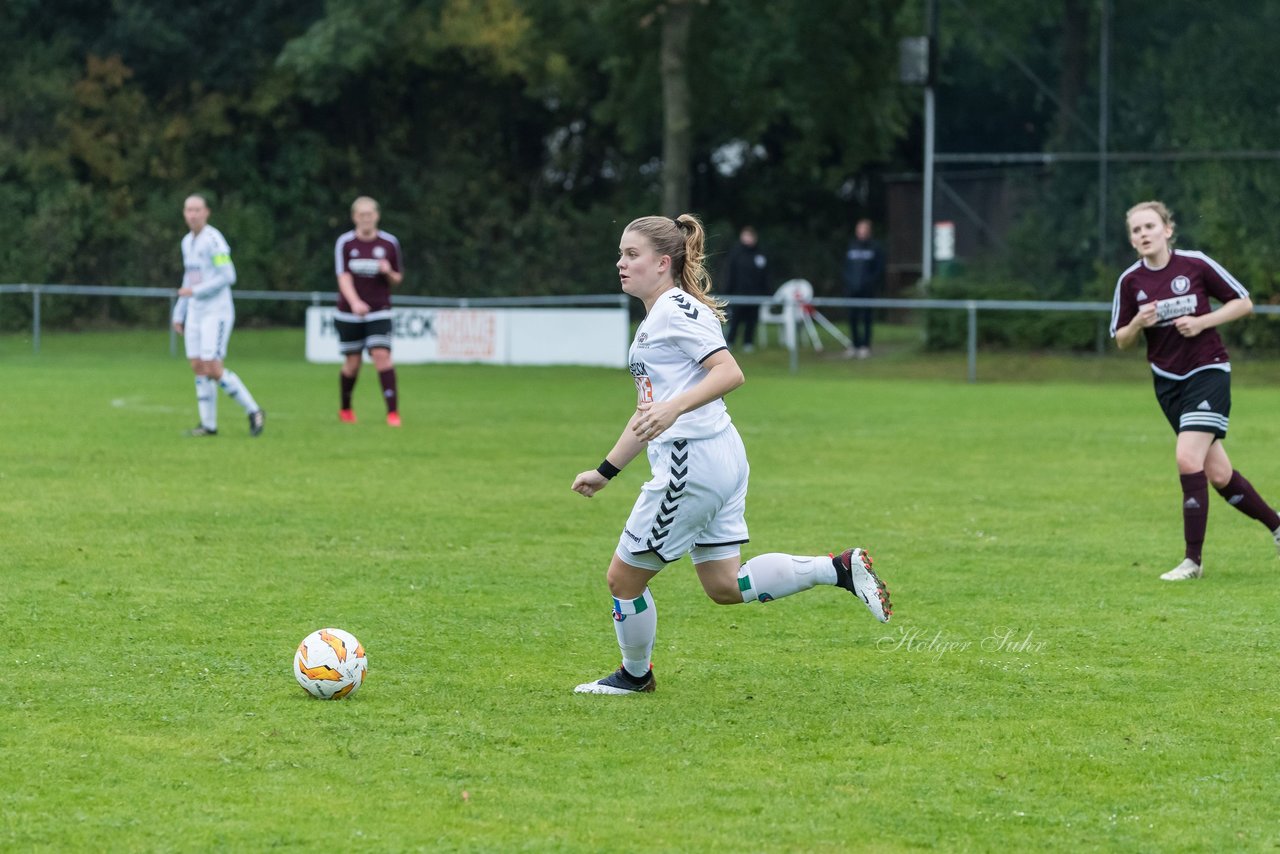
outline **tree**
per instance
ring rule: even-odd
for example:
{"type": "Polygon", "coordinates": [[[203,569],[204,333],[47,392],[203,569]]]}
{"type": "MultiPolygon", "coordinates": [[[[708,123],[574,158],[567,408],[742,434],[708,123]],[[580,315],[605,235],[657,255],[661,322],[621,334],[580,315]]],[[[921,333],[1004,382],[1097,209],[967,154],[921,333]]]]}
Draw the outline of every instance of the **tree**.
{"type": "Polygon", "coordinates": [[[210,195],[216,223],[229,235],[244,286],[330,289],[333,281],[326,260],[354,195],[374,194],[405,243],[409,293],[466,294],[598,291],[616,286],[609,273],[619,219],[656,210],[701,212],[717,236],[743,211],[772,230],[782,256],[825,258],[855,204],[845,187],[893,157],[910,115],[908,93],[894,81],[896,38],[910,23],[895,0],[395,0],[358,6],[336,0],[301,5],[279,0],[228,0],[215,9],[174,8],[160,1],[11,0],[0,23],[0,175],[0,227],[19,237],[0,248],[0,278],[160,285],[175,281],[180,199],[195,189],[210,195]],[[725,169],[727,150],[746,152],[738,165],[725,169]]]}
{"type": "Polygon", "coordinates": [[[673,217],[689,209],[690,198],[691,148],[693,121],[688,73],[688,52],[693,15],[692,0],[670,0],[658,10],[662,18],[661,61],[663,116],[663,211],[673,217]]]}

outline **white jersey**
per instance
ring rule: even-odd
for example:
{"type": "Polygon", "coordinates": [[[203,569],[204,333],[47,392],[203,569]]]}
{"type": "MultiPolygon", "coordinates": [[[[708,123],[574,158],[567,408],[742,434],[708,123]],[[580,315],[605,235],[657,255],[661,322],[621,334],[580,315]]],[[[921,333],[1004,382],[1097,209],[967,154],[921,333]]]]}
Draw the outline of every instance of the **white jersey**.
{"type": "MultiPolygon", "coordinates": [[[[629,352],[630,369],[637,387],[639,404],[668,400],[693,387],[708,374],[702,363],[714,353],[727,347],[720,322],[714,312],[679,288],[674,288],[661,295],[639,327],[629,352]]],[[[709,438],[722,432],[732,423],[724,399],[718,398],[680,417],[656,441],[709,438]]]]}
{"type": "Polygon", "coordinates": [[[215,315],[234,318],[234,308],[230,289],[237,279],[227,240],[217,228],[207,224],[197,233],[188,233],[181,242],[184,269],[183,286],[193,289],[193,296],[180,298],[176,304],[173,318],[175,322],[186,322],[188,311],[193,315],[215,315]]]}

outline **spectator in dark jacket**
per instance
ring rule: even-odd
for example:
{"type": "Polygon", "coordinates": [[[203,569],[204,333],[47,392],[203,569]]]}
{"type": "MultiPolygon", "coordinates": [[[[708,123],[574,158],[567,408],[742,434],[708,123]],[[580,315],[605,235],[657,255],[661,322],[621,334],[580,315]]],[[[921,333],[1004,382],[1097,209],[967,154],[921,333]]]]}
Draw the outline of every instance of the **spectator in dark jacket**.
{"type": "Polygon", "coordinates": [[[758,304],[733,304],[732,296],[763,296],[770,293],[767,277],[767,258],[758,246],[758,235],[754,227],[747,225],[741,229],[739,243],[728,252],[723,275],[716,289],[731,297],[731,314],[726,340],[732,349],[740,327],[743,333],[743,348],[745,352],[753,352],[755,334],[758,323],[760,308],[758,304]]]}
{"type": "MultiPolygon", "coordinates": [[[[842,273],[845,296],[851,298],[874,298],[880,295],[885,271],[884,251],[880,244],[872,238],[872,225],[870,220],[864,218],[856,222],[855,237],[845,252],[842,273]]],[[[848,311],[852,345],[846,352],[847,357],[867,358],[870,354],[873,318],[873,309],[869,307],[853,307],[848,311]]]]}

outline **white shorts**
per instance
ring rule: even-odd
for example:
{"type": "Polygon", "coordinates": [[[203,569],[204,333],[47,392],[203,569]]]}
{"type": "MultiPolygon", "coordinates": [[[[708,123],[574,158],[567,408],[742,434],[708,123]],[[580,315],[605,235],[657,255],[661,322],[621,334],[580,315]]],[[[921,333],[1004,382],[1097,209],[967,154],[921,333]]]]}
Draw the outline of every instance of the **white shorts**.
{"type": "Polygon", "coordinates": [[[183,331],[187,359],[199,359],[203,361],[222,361],[226,359],[228,341],[234,325],[234,314],[215,312],[198,314],[189,311],[183,331]]]}
{"type": "Polygon", "coordinates": [[[689,553],[696,563],[739,555],[741,545],[749,540],[745,516],[745,503],[749,477],[749,467],[743,443],[733,424],[712,438],[667,441],[648,444],[648,456],[653,476],[643,486],[615,550],[620,558],[630,565],[655,571],[689,553]]]}

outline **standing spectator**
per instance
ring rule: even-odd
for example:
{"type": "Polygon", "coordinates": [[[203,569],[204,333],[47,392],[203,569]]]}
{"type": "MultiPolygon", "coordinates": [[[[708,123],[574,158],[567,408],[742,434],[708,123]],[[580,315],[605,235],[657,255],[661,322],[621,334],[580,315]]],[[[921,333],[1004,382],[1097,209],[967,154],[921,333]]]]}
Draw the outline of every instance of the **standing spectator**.
{"type": "Polygon", "coordinates": [[[339,294],[335,322],[340,351],[346,357],[340,372],[341,403],[339,417],[343,423],[355,423],[356,417],[352,404],[352,395],[362,363],[362,354],[367,349],[378,373],[387,412],[386,421],[390,427],[400,427],[396,375],[391,356],[391,334],[392,330],[391,289],[403,281],[400,246],[395,236],[378,228],[380,208],[372,197],[362,196],[353,201],[351,212],[355,228],[340,236],[335,243],[335,265],[339,294]]]}
{"type": "Polygon", "coordinates": [[[849,548],[837,555],[759,554],[743,564],[740,545],[748,541],[745,507],[750,469],[742,440],[729,415],[723,397],[745,382],[742,371],[727,347],[721,327],[722,310],[704,266],[704,230],[698,218],[685,213],[676,220],[652,215],[631,221],[620,238],[618,268],[622,291],[642,301],[646,311],[629,352],[630,370],[638,393],[637,403],[618,439],[599,467],[578,473],[571,488],[586,498],[594,497],[633,459],[644,454],[651,470],[620,536],[606,574],[613,601],[613,622],[623,662],[613,674],[576,686],[576,693],[624,695],[654,691],[650,660],[656,636],[656,608],[648,585],[665,565],[690,554],[703,589],[714,602],[727,605],[769,601],[824,585],[848,590],[883,623],[893,613],[888,591],[872,569],[872,560],[862,548],[849,548]]]}
{"type": "Polygon", "coordinates": [[[1229,422],[1231,369],[1228,354],[1215,327],[1250,314],[1253,306],[1245,288],[1223,267],[1203,253],[1172,248],[1175,224],[1168,209],[1157,200],[1136,204],[1125,216],[1131,243],[1140,257],[1117,280],[1110,331],[1121,349],[1128,349],[1144,336],[1158,402],[1176,435],[1175,455],[1181,483],[1185,549],[1183,562],[1159,577],[1174,582],[1203,576],[1202,552],[1207,527],[1208,487],[1211,483],[1228,504],[1267,527],[1280,552],[1280,516],[1233,467],[1223,445],[1229,422]],[[1210,304],[1210,297],[1221,303],[1215,310],[1210,304]]]}
{"type": "Polygon", "coordinates": [[[193,437],[209,437],[217,435],[217,386],[242,406],[247,414],[251,436],[260,436],[265,424],[265,414],[236,373],[223,366],[235,318],[231,287],[236,283],[236,271],[231,259],[229,245],[220,231],[207,223],[211,212],[203,195],[193,194],[185,199],[183,213],[189,232],[180,243],[184,266],[184,275],[172,317],[173,328],[184,337],[185,351],[195,375],[196,396],[200,423],[186,434],[193,437]]]}
{"type": "MultiPolygon", "coordinates": [[[[740,232],[739,242],[729,251],[726,261],[721,291],[727,295],[750,296],[763,296],[769,293],[767,281],[767,259],[758,245],[758,233],[752,225],[744,225],[740,232]]],[[[732,306],[726,342],[733,347],[740,327],[743,334],[743,351],[749,353],[755,351],[754,340],[760,313],[760,305],[740,303],[732,306]]]]}
{"type": "MultiPolygon", "coordinates": [[[[864,217],[856,222],[855,237],[846,250],[843,264],[842,275],[845,296],[849,298],[874,298],[880,295],[885,271],[884,252],[880,244],[872,238],[872,222],[864,217]]],[[[864,359],[870,356],[874,310],[869,307],[851,307],[849,311],[849,321],[852,343],[845,353],[846,357],[864,359]]]]}

